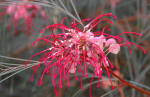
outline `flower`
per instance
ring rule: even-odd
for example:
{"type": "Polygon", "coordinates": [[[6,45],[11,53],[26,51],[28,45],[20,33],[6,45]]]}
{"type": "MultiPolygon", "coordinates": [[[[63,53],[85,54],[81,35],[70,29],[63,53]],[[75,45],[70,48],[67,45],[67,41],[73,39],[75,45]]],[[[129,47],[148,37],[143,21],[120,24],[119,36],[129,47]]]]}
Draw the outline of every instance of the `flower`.
{"type": "MultiPolygon", "coordinates": [[[[100,80],[102,77],[103,71],[102,67],[104,67],[107,71],[108,76],[110,80],[111,86],[112,84],[110,77],[110,74],[108,70],[108,68],[113,68],[113,66],[108,57],[107,57],[109,53],[116,54],[118,54],[121,46],[126,46],[130,48],[130,45],[135,45],[139,47],[143,50],[145,50],[143,48],[120,37],[123,34],[131,33],[134,34],[141,35],[141,34],[134,32],[125,32],[120,34],[116,36],[114,36],[110,34],[105,33],[105,30],[107,30],[107,27],[103,27],[102,31],[96,32],[92,32],[92,29],[98,24],[102,21],[106,21],[107,22],[112,23],[112,21],[103,19],[104,16],[111,16],[115,18],[117,17],[110,13],[106,13],[108,14],[103,14],[98,16],[93,20],[90,22],[85,26],[84,27],[82,32],[77,26],[79,26],[79,23],[72,22],[71,27],[66,26],[62,23],[61,23],[50,25],[42,30],[41,33],[44,33],[45,30],[48,29],[51,31],[51,35],[48,35],[42,38],[37,39],[34,43],[33,45],[38,42],[42,40],[44,40],[47,44],[48,42],[50,46],[49,48],[38,53],[32,56],[26,64],[33,58],[38,55],[42,54],[42,56],[39,61],[39,64],[35,67],[33,68],[34,74],[42,64],[45,68],[40,79],[39,84],[40,86],[42,83],[42,81],[45,74],[49,74],[52,78],[52,81],[53,85],[56,95],[58,95],[57,88],[55,87],[59,87],[62,88],[62,80],[64,79],[68,81],[68,86],[70,86],[69,77],[70,73],[75,75],[75,80],[78,80],[77,72],[81,73],[81,89],[83,89],[82,82],[83,76],[88,77],[88,71],[87,73],[88,68],[94,68],[93,77],[91,81],[91,84],[93,79],[96,75],[100,80]],[[58,29],[57,31],[63,31],[58,33],[53,33],[58,29]],[[56,80],[59,80],[57,85],[56,80]]],[[[89,19],[86,19],[80,22],[86,21],[89,21],[89,19]]],[[[97,86],[99,87],[99,82],[97,86]]],[[[32,78],[33,80],[33,75],[32,78]]]]}
{"type": "MultiPolygon", "coordinates": [[[[46,18],[45,11],[43,10],[42,9],[40,5],[35,5],[27,4],[26,2],[30,1],[28,0],[21,0],[26,3],[24,3],[20,5],[16,3],[11,3],[13,4],[9,5],[6,11],[6,15],[7,14],[13,18],[14,22],[15,30],[17,27],[19,19],[20,21],[22,18],[27,26],[28,32],[27,30],[27,35],[30,35],[31,27],[33,20],[39,10],[41,15],[45,20],[46,18]]],[[[9,22],[8,26],[10,26],[11,22],[9,22]]]]}
{"type": "Polygon", "coordinates": [[[118,54],[118,53],[120,50],[120,45],[118,44],[117,43],[115,39],[111,38],[107,40],[105,46],[108,47],[109,45],[109,52],[113,53],[114,54],[118,54]]]}

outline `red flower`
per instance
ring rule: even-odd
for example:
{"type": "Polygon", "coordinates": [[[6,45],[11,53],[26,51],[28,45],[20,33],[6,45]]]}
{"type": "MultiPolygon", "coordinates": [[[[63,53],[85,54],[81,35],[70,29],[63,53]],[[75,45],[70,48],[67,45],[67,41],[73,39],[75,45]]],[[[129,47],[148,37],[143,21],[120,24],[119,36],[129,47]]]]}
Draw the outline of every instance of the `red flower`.
{"type": "MultiPolygon", "coordinates": [[[[62,23],[50,25],[42,30],[41,33],[44,33],[45,30],[48,29],[50,30],[52,34],[36,40],[34,44],[43,39],[46,43],[50,43],[50,47],[47,49],[38,53],[31,57],[29,61],[34,57],[40,55],[38,54],[42,54],[42,58],[38,61],[41,62],[37,66],[33,68],[34,72],[33,75],[37,70],[42,64],[45,68],[45,69],[40,79],[39,84],[40,86],[42,83],[42,81],[45,74],[49,74],[52,79],[53,84],[55,91],[56,94],[58,95],[57,91],[58,87],[62,88],[62,79],[68,80],[68,86],[70,86],[69,77],[70,73],[75,75],[75,80],[78,80],[77,73],[77,72],[81,73],[81,87],[83,90],[82,82],[83,76],[87,77],[88,75],[87,69],[90,67],[90,68],[94,67],[93,79],[92,77],[91,84],[94,77],[94,76],[98,76],[99,80],[102,76],[103,73],[102,66],[106,68],[109,79],[110,78],[110,74],[108,71],[108,67],[113,68],[113,66],[107,56],[110,53],[114,54],[118,54],[121,46],[127,46],[130,48],[130,45],[135,45],[141,48],[145,52],[143,48],[120,37],[123,34],[131,33],[134,34],[141,36],[141,34],[133,32],[125,32],[116,36],[109,34],[103,33],[106,31],[104,30],[109,30],[108,28],[104,27],[102,31],[96,32],[92,32],[92,29],[96,26],[102,21],[105,21],[111,23],[113,22],[109,20],[103,20],[102,18],[105,16],[111,16],[115,18],[117,18],[115,16],[110,13],[107,14],[99,15],[85,26],[82,32],[77,26],[80,24],[74,22],[71,24],[71,28],[70,28],[66,26],[62,23]],[[57,34],[53,32],[57,30],[58,31],[62,31],[57,34]],[[59,80],[58,84],[56,84],[56,80],[59,80]]],[[[86,19],[80,22],[88,21],[90,20],[86,19]]],[[[110,84],[111,82],[112,84],[111,79],[110,79],[110,84]]],[[[99,82],[97,86],[99,87],[99,82]]]]}
{"type": "MultiPolygon", "coordinates": [[[[33,25],[33,20],[35,16],[36,16],[38,11],[40,11],[41,16],[45,19],[46,19],[45,11],[43,10],[42,9],[40,5],[33,5],[25,3],[20,5],[16,3],[12,3],[12,5],[9,5],[6,11],[6,14],[10,15],[13,19],[15,24],[14,27],[15,25],[15,29],[17,29],[18,21],[22,19],[24,20],[24,21],[27,26],[28,32],[27,30],[27,35],[30,35],[31,27],[32,23],[33,25]]],[[[27,0],[21,0],[24,2],[29,1],[27,0]]],[[[11,24],[11,23],[10,21],[8,26],[12,25],[11,24]]]]}

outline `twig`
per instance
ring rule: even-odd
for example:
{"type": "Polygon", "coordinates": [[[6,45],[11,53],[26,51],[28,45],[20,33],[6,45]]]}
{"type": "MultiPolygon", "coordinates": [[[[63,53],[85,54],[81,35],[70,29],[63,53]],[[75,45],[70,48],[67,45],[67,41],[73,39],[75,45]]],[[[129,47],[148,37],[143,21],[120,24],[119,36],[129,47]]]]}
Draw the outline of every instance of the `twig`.
{"type": "MultiPolygon", "coordinates": [[[[149,96],[150,96],[150,92],[136,86],[123,79],[117,75],[108,67],[108,71],[115,77],[117,78],[122,82],[128,86],[133,88],[149,96]]],[[[107,71],[105,67],[103,65],[102,68],[103,70],[107,71]]]]}

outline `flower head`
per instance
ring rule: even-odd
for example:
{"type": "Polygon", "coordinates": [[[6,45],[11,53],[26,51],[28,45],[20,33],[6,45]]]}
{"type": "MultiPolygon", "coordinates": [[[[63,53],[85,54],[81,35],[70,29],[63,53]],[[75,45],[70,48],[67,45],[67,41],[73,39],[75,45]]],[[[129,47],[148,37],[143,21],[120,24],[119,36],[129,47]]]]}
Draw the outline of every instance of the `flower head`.
{"type": "MultiPolygon", "coordinates": [[[[6,11],[6,15],[7,14],[12,17],[13,17],[15,29],[17,28],[18,22],[19,20],[23,19],[25,23],[27,26],[28,32],[27,30],[27,35],[30,35],[31,27],[33,20],[39,10],[41,15],[45,20],[46,18],[45,11],[43,10],[42,9],[40,5],[35,5],[27,4],[26,2],[30,1],[28,0],[21,0],[26,3],[24,3],[20,5],[16,3],[11,3],[13,4],[9,5],[6,11]]],[[[10,21],[8,26],[10,26],[11,22],[10,21]]]]}
{"type": "MultiPolygon", "coordinates": [[[[31,57],[29,61],[35,56],[42,54],[42,56],[40,60],[38,66],[34,67],[34,72],[36,72],[38,68],[42,65],[44,65],[45,69],[40,79],[39,84],[40,86],[42,83],[42,79],[45,74],[49,74],[52,78],[53,85],[56,93],[58,95],[56,87],[62,87],[62,79],[64,79],[68,81],[68,86],[70,86],[69,77],[70,73],[75,75],[75,79],[78,80],[77,72],[81,73],[81,88],[83,88],[82,84],[82,80],[84,76],[87,77],[88,75],[87,69],[90,68],[94,68],[93,77],[91,81],[91,83],[94,77],[94,76],[98,76],[99,79],[102,78],[103,71],[102,68],[103,66],[107,71],[108,77],[110,78],[110,73],[109,75],[108,68],[113,68],[112,64],[107,56],[110,53],[114,54],[118,54],[120,50],[120,47],[125,45],[126,46],[130,47],[131,44],[136,45],[133,43],[129,42],[126,40],[120,37],[123,34],[130,33],[140,35],[140,34],[133,32],[125,32],[116,36],[114,36],[110,34],[105,33],[106,27],[104,27],[102,31],[96,32],[92,32],[92,29],[100,23],[100,22],[105,21],[111,23],[113,21],[101,19],[105,16],[111,16],[115,18],[117,18],[115,16],[110,13],[107,14],[99,15],[85,26],[82,31],[77,27],[79,23],[72,23],[70,28],[66,26],[62,23],[54,24],[47,27],[42,30],[41,33],[44,33],[45,30],[48,29],[50,30],[52,34],[36,40],[34,44],[40,40],[44,40],[45,42],[50,44],[50,47],[47,49],[38,53],[31,57]],[[56,31],[62,31],[57,34],[55,33],[55,29],[59,29],[56,31]],[[56,80],[59,80],[58,84],[56,84],[56,80]]],[[[89,21],[89,19],[86,19],[82,21],[89,21]]],[[[99,82],[97,86],[99,87],[99,82]]],[[[139,47],[143,49],[142,47],[138,46],[139,47]]],[[[111,79],[110,79],[110,83],[111,83],[111,79]]],[[[33,75],[32,78],[33,80],[33,75]]]]}

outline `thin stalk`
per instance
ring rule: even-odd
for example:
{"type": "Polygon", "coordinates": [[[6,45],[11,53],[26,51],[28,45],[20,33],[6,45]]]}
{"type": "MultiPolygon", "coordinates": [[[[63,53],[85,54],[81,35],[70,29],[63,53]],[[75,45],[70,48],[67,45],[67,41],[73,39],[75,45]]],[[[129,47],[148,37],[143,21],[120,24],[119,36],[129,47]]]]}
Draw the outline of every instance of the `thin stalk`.
{"type": "MultiPolygon", "coordinates": [[[[150,92],[136,86],[123,79],[117,75],[108,67],[108,71],[115,77],[120,80],[120,81],[128,86],[133,88],[136,89],[136,90],[141,92],[149,96],[150,96],[150,92]]],[[[105,67],[103,66],[102,65],[102,69],[106,71],[107,71],[105,67]]]]}

